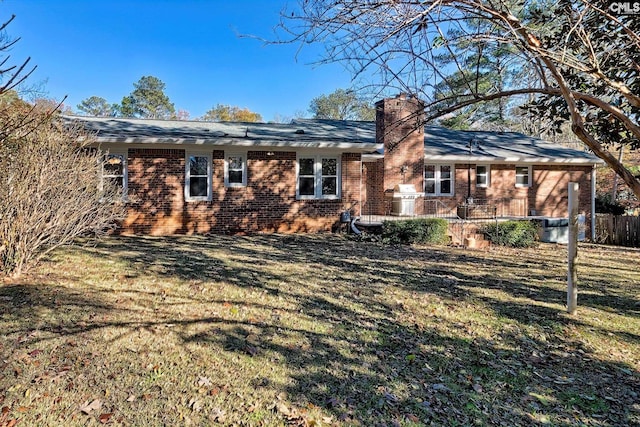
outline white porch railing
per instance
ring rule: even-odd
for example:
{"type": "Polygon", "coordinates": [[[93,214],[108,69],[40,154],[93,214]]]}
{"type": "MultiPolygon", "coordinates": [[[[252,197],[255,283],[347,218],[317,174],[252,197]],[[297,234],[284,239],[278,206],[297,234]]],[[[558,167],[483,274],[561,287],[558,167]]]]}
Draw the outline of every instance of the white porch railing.
{"type": "Polygon", "coordinates": [[[391,215],[391,211],[382,212],[379,206],[374,211],[374,207],[366,203],[361,206],[360,217],[361,222],[370,224],[381,223],[386,220],[400,220],[410,218],[418,218],[422,217],[431,218],[441,218],[449,220],[475,219],[508,218],[512,217],[519,218],[528,216],[528,204],[526,199],[508,199],[508,198],[485,200],[486,199],[474,199],[473,204],[459,204],[457,200],[444,201],[441,199],[434,199],[426,198],[415,200],[416,205],[415,212],[422,212],[411,217],[391,215]],[[465,206],[468,209],[458,209],[465,206]],[[417,204],[422,204],[421,209],[417,204]],[[466,215],[461,215],[461,213],[466,213],[466,215]]]}

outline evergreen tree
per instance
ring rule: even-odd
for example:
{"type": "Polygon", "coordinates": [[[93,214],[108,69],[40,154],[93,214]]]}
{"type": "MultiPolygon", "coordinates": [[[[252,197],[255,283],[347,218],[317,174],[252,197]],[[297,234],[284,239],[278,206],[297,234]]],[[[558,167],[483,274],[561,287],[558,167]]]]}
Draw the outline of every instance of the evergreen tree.
{"type": "Polygon", "coordinates": [[[115,115],[115,113],[112,105],[109,104],[106,99],[98,96],[92,96],[82,101],[77,105],[77,109],[86,115],[90,116],[101,117],[106,117],[115,115]]]}
{"type": "Polygon", "coordinates": [[[120,114],[124,117],[134,117],[154,119],[169,119],[175,115],[175,109],[174,104],[170,102],[169,97],[164,93],[165,85],[161,80],[153,76],[142,76],[138,82],[134,83],[134,90],[127,96],[122,99],[120,110],[120,114]]]}

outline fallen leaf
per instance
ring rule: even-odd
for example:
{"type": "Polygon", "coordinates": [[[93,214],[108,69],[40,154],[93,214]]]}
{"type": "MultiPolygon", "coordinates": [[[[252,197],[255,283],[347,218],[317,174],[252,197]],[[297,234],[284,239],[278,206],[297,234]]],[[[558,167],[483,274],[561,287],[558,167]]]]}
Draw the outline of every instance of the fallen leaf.
{"type": "Polygon", "coordinates": [[[251,356],[255,356],[258,352],[258,349],[254,346],[250,345],[247,345],[244,347],[244,351],[251,356]]]}
{"type": "Polygon", "coordinates": [[[447,392],[451,391],[447,386],[441,383],[436,383],[438,384],[434,384],[431,386],[433,390],[438,391],[447,392]]]}
{"type": "Polygon", "coordinates": [[[99,421],[103,424],[104,424],[108,423],[110,419],[113,414],[111,413],[104,413],[99,416],[99,421]]]}
{"type": "Polygon", "coordinates": [[[384,398],[389,402],[395,403],[399,401],[399,398],[395,395],[391,393],[385,391],[384,394],[384,398]]]}
{"type": "Polygon", "coordinates": [[[291,411],[288,407],[287,405],[282,402],[278,402],[276,405],[277,411],[286,416],[287,416],[291,415],[291,411]]]}
{"type": "Polygon", "coordinates": [[[418,417],[412,414],[409,414],[406,416],[408,420],[414,423],[419,423],[419,421],[420,421],[418,417]]]}
{"type": "Polygon", "coordinates": [[[203,387],[208,387],[212,385],[212,384],[211,380],[207,377],[199,377],[198,382],[198,386],[203,387]]]}
{"type": "Polygon", "coordinates": [[[226,420],[225,415],[225,411],[217,407],[216,407],[214,408],[213,408],[210,414],[210,418],[215,422],[219,423],[224,424],[226,420]]]}
{"type": "Polygon", "coordinates": [[[478,393],[482,393],[483,391],[483,389],[481,385],[476,383],[477,384],[473,384],[473,386],[472,386],[475,392],[476,391],[478,393]]]}
{"type": "Polygon", "coordinates": [[[538,394],[539,393],[530,392],[529,395],[536,398],[537,400],[545,406],[547,406],[551,403],[549,398],[545,396],[538,394]]]}
{"type": "Polygon", "coordinates": [[[188,407],[192,409],[194,412],[198,412],[202,409],[202,405],[197,399],[193,398],[189,401],[188,406],[188,407]]]}
{"type": "Polygon", "coordinates": [[[553,382],[556,384],[563,385],[572,384],[575,380],[574,378],[562,376],[563,377],[558,376],[553,382]]]}
{"type": "Polygon", "coordinates": [[[102,407],[102,402],[98,399],[96,399],[89,403],[88,401],[81,405],[79,409],[80,409],[80,411],[88,415],[94,410],[98,410],[102,407]]]}
{"type": "Polygon", "coordinates": [[[125,400],[128,402],[132,402],[136,400],[136,396],[132,394],[125,400]]]}

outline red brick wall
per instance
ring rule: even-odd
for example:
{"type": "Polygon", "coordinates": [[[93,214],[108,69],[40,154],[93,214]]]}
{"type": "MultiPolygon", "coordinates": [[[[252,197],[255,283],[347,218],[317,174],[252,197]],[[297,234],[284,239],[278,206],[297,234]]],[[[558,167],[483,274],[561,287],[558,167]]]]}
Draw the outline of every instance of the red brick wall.
{"type": "MultiPolygon", "coordinates": [[[[224,187],[224,151],[216,150],[211,152],[213,172],[211,201],[185,202],[184,194],[185,176],[185,149],[156,149],[136,148],[128,150],[128,186],[129,192],[128,215],[122,225],[123,232],[163,235],[178,233],[237,232],[306,232],[327,231],[337,226],[340,212],[351,207],[355,214],[365,213],[386,214],[390,212],[390,199],[384,196],[391,193],[394,185],[403,181],[400,166],[407,163],[395,156],[363,164],[359,153],[346,153],[341,155],[341,200],[296,200],[296,152],[248,151],[247,156],[247,185],[243,187],[224,187]]],[[[567,185],[571,181],[580,183],[580,211],[588,215],[590,211],[591,166],[534,165],[530,187],[515,187],[515,164],[491,165],[491,184],[489,188],[478,188],[475,184],[475,164],[471,168],[471,195],[477,202],[502,203],[506,210],[508,205],[514,214],[528,215],[534,209],[537,215],[552,216],[567,216],[567,185]]],[[[456,164],[455,169],[455,196],[436,198],[454,212],[457,205],[465,201],[468,189],[467,184],[468,164],[456,164]]],[[[414,183],[418,191],[423,191],[424,156],[421,162],[414,156],[410,157],[410,167],[404,177],[405,182],[414,183]]],[[[406,149],[394,144],[392,152],[398,153],[411,147],[422,153],[423,145],[416,147],[417,140],[424,138],[421,132],[418,138],[408,139],[406,149]]],[[[420,214],[429,203],[418,199],[415,213],[420,214]]]]}
{"type": "Polygon", "coordinates": [[[345,208],[351,208],[354,214],[358,215],[361,213],[362,185],[362,169],[361,154],[357,153],[344,153],[341,160],[342,170],[342,202],[345,208]]]}
{"type": "Polygon", "coordinates": [[[381,215],[385,213],[384,198],[384,162],[381,158],[375,161],[363,163],[363,171],[362,178],[363,182],[362,197],[363,203],[362,210],[362,214],[372,214],[381,215]]]}
{"type": "Polygon", "coordinates": [[[183,231],[182,212],[184,204],[185,166],[185,151],[178,149],[129,149],[127,165],[128,169],[128,214],[122,225],[123,231],[136,232],[147,234],[168,234],[183,231]]]}
{"type": "Polygon", "coordinates": [[[182,233],[231,232],[307,232],[328,231],[338,225],[340,211],[353,206],[358,214],[361,183],[361,155],[357,153],[346,153],[341,155],[341,200],[296,200],[296,152],[284,152],[248,151],[247,156],[247,185],[243,187],[224,187],[224,152],[220,150],[212,151],[212,201],[185,201],[184,195],[185,175],[185,150],[130,149],[128,154],[129,208],[127,217],[122,228],[124,232],[159,235],[182,233]]]}
{"type": "MultiPolygon", "coordinates": [[[[515,164],[505,164],[503,165],[491,165],[491,184],[489,188],[476,188],[475,183],[475,165],[472,169],[472,194],[474,198],[490,200],[503,198],[523,200],[526,205],[526,213],[531,214],[533,210],[537,215],[561,217],[568,215],[568,182],[578,182],[580,186],[580,202],[579,209],[581,213],[589,214],[591,209],[591,166],[551,165],[532,165],[531,187],[515,187],[515,164]]],[[[466,165],[456,165],[456,177],[463,174],[466,186],[466,165]]]]}
{"type": "MultiPolygon", "coordinates": [[[[515,187],[515,164],[490,164],[490,186],[486,188],[476,186],[475,164],[470,167],[471,188],[470,193],[476,203],[498,203],[506,215],[530,215],[534,209],[537,215],[559,217],[567,216],[568,182],[578,182],[580,186],[580,212],[590,217],[591,203],[591,166],[549,165],[532,165],[531,187],[515,187]]],[[[455,196],[427,197],[416,202],[416,208],[424,207],[424,213],[433,213],[436,205],[434,200],[439,200],[438,208],[455,212],[456,206],[465,202],[469,191],[468,182],[469,168],[467,164],[455,164],[455,196]]],[[[367,183],[367,188],[363,196],[366,205],[372,207],[372,214],[388,214],[390,210],[388,199],[384,204],[380,203],[380,197],[373,193],[372,189],[383,187],[379,164],[373,163],[365,163],[365,172],[363,176],[367,183]]],[[[419,191],[424,191],[420,186],[419,191]]]]}

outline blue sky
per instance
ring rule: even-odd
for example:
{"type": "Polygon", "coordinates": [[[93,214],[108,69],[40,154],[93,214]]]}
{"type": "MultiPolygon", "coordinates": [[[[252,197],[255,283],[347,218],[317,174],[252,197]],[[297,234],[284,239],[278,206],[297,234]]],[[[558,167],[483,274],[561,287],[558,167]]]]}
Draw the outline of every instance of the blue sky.
{"type": "MultiPolygon", "coordinates": [[[[8,35],[22,38],[11,52],[11,63],[16,64],[30,56],[38,68],[29,81],[32,85],[42,82],[48,97],[59,99],[68,96],[64,104],[73,108],[84,99],[94,95],[103,97],[111,103],[118,103],[133,90],[133,83],[146,74],[156,76],[166,84],[166,92],[177,109],[187,110],[194,119],[218,103],[245,107],[262,115],[265,121],[272,120],[277,116],[290,117],[300,112],[307,112],[311,98],[351,86],[351,76],[339,65],[312,66],[322,53],[321,46],[305,47],[299,52],[299,45],[266,45],[260,40],[237,36],[243,34],[275,39],[274,28],[279,23],[279,13],[287,4],[287,0],[152,0],[5,0],[0,3],[0,18],[4,23],[13,13],[17,17],[7,30],[8,35]]],[[[289,0],[289,7],[296,2],[289,0]]]]}

